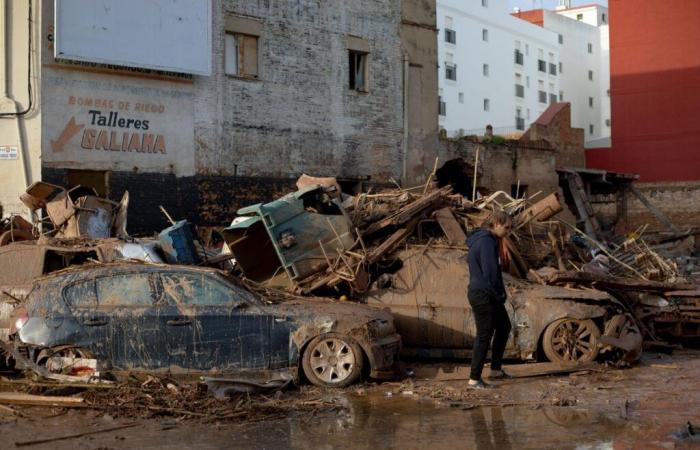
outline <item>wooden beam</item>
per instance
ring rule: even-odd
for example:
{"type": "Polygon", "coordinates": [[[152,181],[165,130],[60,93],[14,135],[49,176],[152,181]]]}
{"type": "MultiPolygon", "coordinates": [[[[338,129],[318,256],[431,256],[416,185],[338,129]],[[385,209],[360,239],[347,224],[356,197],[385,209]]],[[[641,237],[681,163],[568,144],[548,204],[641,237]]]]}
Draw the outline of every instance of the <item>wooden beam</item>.
{"type": "Polygon", "coordinates": [[[671,231],[675,234],[679,234],[681,233],[679,229],[657,208],[644,196],[642,192],[638,190],[635,186],[631,184],[630,189],[645,207],[650,210],[655,217],[661,222],[671,231]]]}

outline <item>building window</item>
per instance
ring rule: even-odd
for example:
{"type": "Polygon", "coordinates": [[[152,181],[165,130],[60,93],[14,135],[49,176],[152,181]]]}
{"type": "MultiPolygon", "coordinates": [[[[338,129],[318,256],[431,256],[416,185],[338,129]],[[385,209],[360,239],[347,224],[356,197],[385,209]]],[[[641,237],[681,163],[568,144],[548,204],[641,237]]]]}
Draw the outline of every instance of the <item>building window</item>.
{"type": "Polygon", "coordinates": [[[488,41],[488,30],[486,29],[482,29],[482,40],[484,41],[488,41]]]}
{"type": "Polygon", "coordinates": [[[482,7],[488,7],[488,0],[481,0],[482,7]]]}
{"type": "Polygon", "coordinates": [[[456,31],[453,30],[448,28],[445,28],[445,42],[453,44],[456,44],[456,31]]]}
{"type": "Polygon", "coordinates": [[[529,88],[530,86],[530,77],[528,76],[526,76],[526,87],[529,88]]]}
{"type": "Polygon", "coordinates": [[[602,23],[607,23],[607,17],[605,13],[602,13],[601,18],[602,23]]]}
{"type": "Polygon", "coordinates": [[[609,127],[611,126],[611,119],[606,119],[605,122],[606,126],[609,127]]]}
{"type": "Polygon", "coordinates": [[[593,53],[593,44],[591,43],[586,44],[588,45],[588,53],[591,54],[593,53]]]}
{"type": "Polygon", "coordinates": [[[594,99],[593,97],[589,97],[588,99],[589,107],[591,107],[591,109],[594,105],[594,99]]]}
{"type": "Polygon", "coordinates": [[[594,134],[594,126],[593,124],[589,124],[589,134],[592,135],[594,134]]]}
{"type": "Polygon", "coordinates": [[[483,102],[483,107],[484,111],[489,111],[490,109],[490,100],[488,99],[484,99],[483,102]]]}
{"type": "Polygon", "coordinates": [[[446,79],[456,81],[457,79],[457,68],[455,64],[450,63],[446,63],[445,66],[445,77],[446,79]]]}
{"type": "Polygon", "coordinates": [[[523,85],[515,83],[515,93],[516,97],[523,98],[524,98],[524,92],[525,90],[523,85]]]}
{"type": "Polygon", "coordinates": [[[545,72],[546,74],[547,69],[547,65],[546,61],[542,60],[543,59],[538,59],[538,70],[541,72],[545,72]]]}
{"type": "Polygon", "coordinates": [[[443,101],[441,96],[439,96],[438,99],[439,112],[439,116],[446,116],[446,103],[443,101]]]}
{"type": "Polygon", "coordinates": [[[487,64],[483,64],[482,66],[482,70],[483,76],[488,77],[489,75],[489,65],[487,64]]]}
{"type": "Polygon", "coordinates": [[[252,78],[258,78],[259,73],[258,68],[258,37],[254,36],[236,33],[226,33],[224,45],[224,62],[225,74],[228,75],[252,78]]]}
{"type": "Polygon", "coordinates": [[[550,93],[549,96],[549,103],[552,104],[557,102],[557,95],[555,94],[550,93]]]}
{"type": "Polygon", "coordinates": [[[461,91],[458,95],[458,99],[459,103],[464,103],[464,95],[461,91]]]}
{"type": "Polygon", "coordinates": [[[525,46],[525,55],[528,56],[529,54],[529,44],[526,43],[525,46]]]}
{"type": "Polygon", "coordinates": [[[368,66],[367,62],[368,54],[366,53],[353,50],[349,50],[349,88],[356,91],[367,92],[367,84],[368,66]]]}
{"type": "Polygon", "coordinates": [[[522,112],[521,108],[516,108],[516,118],[515,116],[516,128],[518,130],[524,130],[525,128],[525,120],[522,116],[522,112]]]}
{"type": "Polygon", "coordinates": [[[590,70],[588,72],[588,79],[592,81],[593,79],[593,72],[594,71],[590,70]]]}
{"type": "Polygon", "coordinates": [[[564,38],[562,34],[558,34],[558,42],[559,44],[563,44],[564,42],[564,38]]]}
{"type": "Polygon", "coordinates": [[[563,73],[563,63],[561,62],[559,62],[558,65],[559,72],[560,74],[563,73]]]}
{"type": "Polygon", "coordinates": [[[546,104],[547,102],[547,94],[545,91],[539,90],[538,93],[538,99],[539,103],[542,103],[546,104]]]}
{"type": "Polygon", "coordinates": [[[577,13],[576,20],[581,21],[583,20],[584,15],[581,13],[579,13],[578,15],[577,13]]]}
{"type": "Polygon", "coordinates": [[[607,96],[610,97],[610,89],[607,89],[606,92],[607,96]]]}
{"type": "Polygon", "coordinates": [[[527,107],[526,113],[526,117],[529,121],[531,115],[530,113],[530,109],[528,108],[527,107]]]}
{"type": "Polygon", "coordinates": [[[557,75],[557,68],[556,64],[553,63],[549,63],[549,71],[550,75],[557,75]]]}
{"type": "Polygon", "coordinates": [[[522,52],[520,50],[516,49],[515,52],[515,64],[522,65],[523,65],[524,61],[524,57],[522,52]]]}
{"type": "Polygon", "coordinates": [[[559,100],[561,103],[564,99],[564,92],[560,90],[559,93],[559,100]]]}

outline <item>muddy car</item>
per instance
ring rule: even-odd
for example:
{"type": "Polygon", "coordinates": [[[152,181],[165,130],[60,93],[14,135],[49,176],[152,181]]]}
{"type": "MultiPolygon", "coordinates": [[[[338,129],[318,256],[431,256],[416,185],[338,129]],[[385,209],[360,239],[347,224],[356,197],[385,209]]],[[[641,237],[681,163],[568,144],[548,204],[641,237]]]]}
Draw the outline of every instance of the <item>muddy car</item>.
{"type": "MultiPolygon", "coordinates": [[[[634,361],[640,356],[642,339],[638,328],[625,312],[621,304],[607,293],[591,289],[571,289],[562,287],[537,285],[506,276],[506,283],[510,293],[506,306],[513,327],[506,351],[506,357],[527,360],[546,360],[566,364],[586,363],[601,357],[617,360],[634,361]]],[[[368,294],[368,303],[388,307],[393,312],[397,328],[403,339],[404,348],[409,355],[432,357],[469,357],[477,334],[474,318],[466,296],[469,279],[466,251],[461,250],[417,247],[398,254],[404,266],[397,272],[381,280],[381,285],[368,294]]]]}
{"type": "Polygon", "coordinates": [[[79,269],[68,269],[36,281],[24,304],[14,312],[15,327],[10,337],[15,352],[24,356],[25,360],[52,372],[66,375],[93,370],[95,375],[107,372],[117,375],[121,372],[164,372],[172,374],[237,374],[256,380],[283,378],[305,379],[318,386],[344,387],[357,381],[363,374],[373,378],[383,378],[391,375],[400,349],[401,341],[389,312],[362,305],[334,302],[322,299],[299,299],[273,302],[250,291],[218,271],[191,267],[129,263],[84,266],[79,269]]]}

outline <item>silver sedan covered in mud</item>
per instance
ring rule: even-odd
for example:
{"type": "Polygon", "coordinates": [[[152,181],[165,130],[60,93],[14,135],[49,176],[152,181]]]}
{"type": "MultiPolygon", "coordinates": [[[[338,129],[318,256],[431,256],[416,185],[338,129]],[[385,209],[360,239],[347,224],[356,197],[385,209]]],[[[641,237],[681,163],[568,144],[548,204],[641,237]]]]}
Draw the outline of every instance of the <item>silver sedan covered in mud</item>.
{"type": "MultiPolygon", "coordinates": [[[[621,304],[608,293],[592,289],[571,289],[563,287],[541,285],[506,277],[506,284],[510,293],[506,306],[512,325],[512,330],[506,351],[506,357],[528,360],[544,359],[563,364],[580,364],[603,358],[624,363],[635,361],[641,354],[642,336],[634,321],[621,304]]],[[[404,265],[399,271],[384,279],[381,287],[369,293],[367,303],[391,308],[406,351],[413,355],[435,357],[469,357],[476,335],[476,328],[471,308],[467,299],[469,275],[465,251],[456,249],[427,249],[414,247],[402,252],[399,256],[404,265]]]]}
{"type": "Polygon", "coordinates": [[[389,312],[363,305],[297,298],[274,302],[255,294],[218,271],[193,267],[121,263],[89,266],[66,270],[37,280],[25,303],[14,311],[14,329],[10,337],[15,355],[22,355],[28,363],[62,375],[132,371],[183,373],[188,374],[243,374],[249,379],[301,378],[322,386],[343,387],[356,382],[363,374],[375,378],[390,377],[402,343],[389,312]]]}

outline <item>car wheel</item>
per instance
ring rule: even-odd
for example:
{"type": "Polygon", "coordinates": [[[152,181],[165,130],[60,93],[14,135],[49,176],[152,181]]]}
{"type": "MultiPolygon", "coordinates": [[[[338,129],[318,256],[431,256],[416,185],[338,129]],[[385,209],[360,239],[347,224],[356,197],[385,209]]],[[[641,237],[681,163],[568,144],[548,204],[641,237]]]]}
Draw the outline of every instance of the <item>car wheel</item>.
{"type": "Polygon", "coordinates": [[[362,351],[359,346],[347,337],[336,334],[324,334],[313,339],[309,344],[304,352],[302,362],[304,373],[309,381],[314,385],[328,387],[345,387],[351,385],[360,378],[364,361],[362,351]]]}
{"type": "Polygon", "coordinates": [[[596,324],[590,319],[581,320],[569,318],[563,318],[553,322],[546,328],[543,338],[543,349],[545,354],[549,360],[556,363],[571,364],[579,364],[593,361],[597,356],[599,351],[598,342],[600,332],[596,324]]]}

